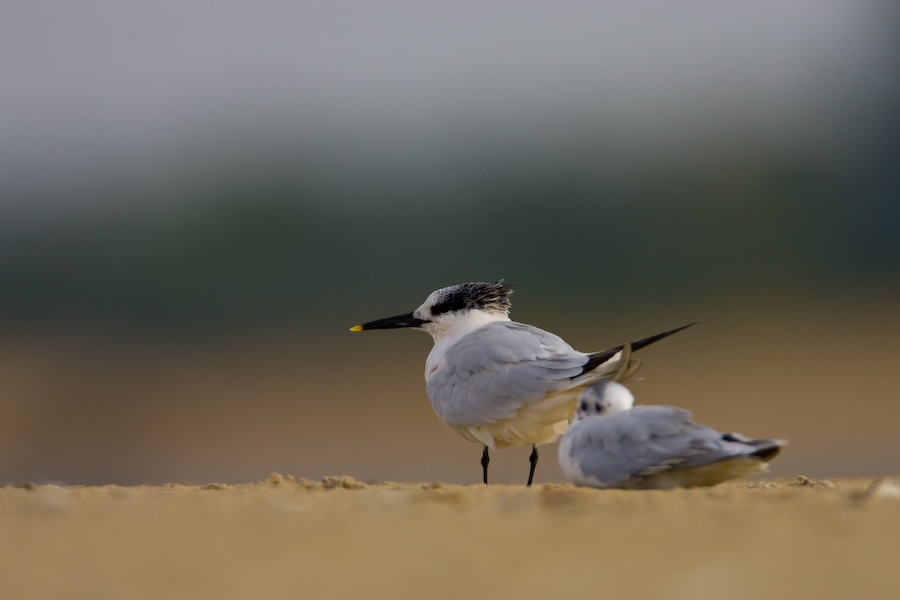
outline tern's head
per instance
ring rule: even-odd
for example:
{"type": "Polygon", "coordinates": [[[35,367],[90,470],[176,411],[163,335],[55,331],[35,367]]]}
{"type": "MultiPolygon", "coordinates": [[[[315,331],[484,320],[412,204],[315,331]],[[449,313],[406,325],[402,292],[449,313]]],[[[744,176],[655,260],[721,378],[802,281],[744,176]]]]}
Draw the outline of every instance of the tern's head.
{"type": "Polygon", "coordinates": [[[585,388],[580,395],[576,411],[576,419],[587,416],[608,415],[630,409],[634,404],[635,397],[625,386],[613,381],[600,380],[585,388]]]}
{"type": "Polygon", "coordinates": [[[466,322],[479,323],[494,320],[507,320],[510,307],[509,296],[512,292],[511,286],[505,284],[501,280],[496,282],[471,282],[443,288],[432,292],[421,306],[411,313],[374,321],[355,326],[352,331],[377,329],[412,328],[424,330],[435,335],[452,327],[457,323],[466,322]]]}

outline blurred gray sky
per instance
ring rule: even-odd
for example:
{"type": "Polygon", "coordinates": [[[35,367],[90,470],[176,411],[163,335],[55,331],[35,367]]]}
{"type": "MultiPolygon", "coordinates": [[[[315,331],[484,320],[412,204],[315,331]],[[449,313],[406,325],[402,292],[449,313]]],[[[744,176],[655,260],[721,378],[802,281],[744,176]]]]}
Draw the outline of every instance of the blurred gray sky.
{"type": "MultiPolygon", "coordinates": [[[[47,215],[63,209],[107,208],[110,201],[129,205],[176,204],[190,196],[183,193],[186,180],[229,172],[237,163],[258,177],[317,178],[335,189],[355,190],[390,181],[406,192],[387,196],[397,201],[421,200],[434,187],[451,186],[488,164],[491,170],[596,160],[596,177],[612,176],[656,160],[703,161],[737,136],[745,146],[777,147],[812,160],[841,162],[877,130],[879,117],[895,101],[897,66],[894,23],[886,3],[857,0],[758,0],[754,2],[440,2],[241,2],[185,0],[147,3],[35,1],[3,4],[0,17],[0,219],[24,212],[47,215]],[[123,186],[130,192],[112,199],[94,191],[123,186]]],[[[330,195],[332,202],[367,202],[351,191],[330,195]]]]}

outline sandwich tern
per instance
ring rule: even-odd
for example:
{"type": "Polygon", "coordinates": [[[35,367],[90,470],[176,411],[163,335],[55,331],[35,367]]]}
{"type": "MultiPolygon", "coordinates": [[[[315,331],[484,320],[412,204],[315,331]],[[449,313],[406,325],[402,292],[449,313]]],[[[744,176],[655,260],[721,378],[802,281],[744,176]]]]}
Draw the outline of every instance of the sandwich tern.
{"type": "Polygon", "coordinates": [[[426,390],[433,408],[443,422],[467,440],[483,445],[482,459],[483,479],[487,483],[489,449],[532,443],[531,464],[527,485],[531,485],[538,456],[536,445],[553,442],[565,431],[573,415],[580,391],[595,380],[612,377],[627,380],[640,366],[640,360],[630,358],[630,350],[637,350],[694,324],[687,325],[631,343],[626,353],[621,346],[599,352],[587,353],[577,351],[556,335],[529,325],[511,321],[509,317],[511,287],[500,282],[471,282],[435,290],[414,312],[356,325],[350,331],[405,328],[424,330],[433,337],[434,345],[425,363],[426,390]]]}
{"type": "Polygon", "coordinates": [[[576,485],[604,488],[657,489],[663,488],[709,486],[731,479],[768,471],[767,461],[776,456],[787,442],[776,439],[754,440],[735,433],[721,433],[712,428],[694,423],[691,412],[677,407],[647,405],[633,406],[634,397],[628,388],[614,381],[601,380],[592,384],[581,392],[575,418],[563,436],[558,448],[560,466],[567,477],[576,485]]]}

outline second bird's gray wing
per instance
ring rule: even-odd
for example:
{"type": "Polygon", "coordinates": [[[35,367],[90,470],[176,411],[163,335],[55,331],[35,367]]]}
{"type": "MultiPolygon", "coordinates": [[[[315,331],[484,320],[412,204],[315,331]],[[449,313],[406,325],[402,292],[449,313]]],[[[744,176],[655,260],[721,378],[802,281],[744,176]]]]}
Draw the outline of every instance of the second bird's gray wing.
{"type": "Polygon", "coordinates": [[[434,409],[448,424],[460,427],[481,426],[514,416],[522,406],[541,400],[549,393],[573,387],[571,378],[580,374],[583,366],[588,360],[588,355],[575,350],[558,336],[526,324],[503,321],[488,324],[464,336],[447,350],[439,367],[428,379],[426,389],[434,409]]]}
{"type": "Polygon", "coordinates": [[[723,439],[723,434],[711,428],[693,423],[690,411],[668,406],[638,406],[610,416],[587,417],[574,423],[567,434],[573,436],[570,450],[571,458],[585,475],[609,485],[636,477],[648,476],[674,469],[686,469],[752,452],[750,447],[723,439]]]}

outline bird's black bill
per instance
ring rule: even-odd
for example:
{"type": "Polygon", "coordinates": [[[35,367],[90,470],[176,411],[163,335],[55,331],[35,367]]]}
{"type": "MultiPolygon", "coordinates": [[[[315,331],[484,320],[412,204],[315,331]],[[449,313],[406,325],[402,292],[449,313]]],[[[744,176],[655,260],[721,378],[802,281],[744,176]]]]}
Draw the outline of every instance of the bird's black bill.
{"type": "Polygon", "coordinates": [[[412,313],[401,315],[373,321],[354,326],[350,331],[358,331],[382,329],[394,329],[399,328],[420,327],[422,324],[430,322],[428,321],[414,317],[412,313]]]}

